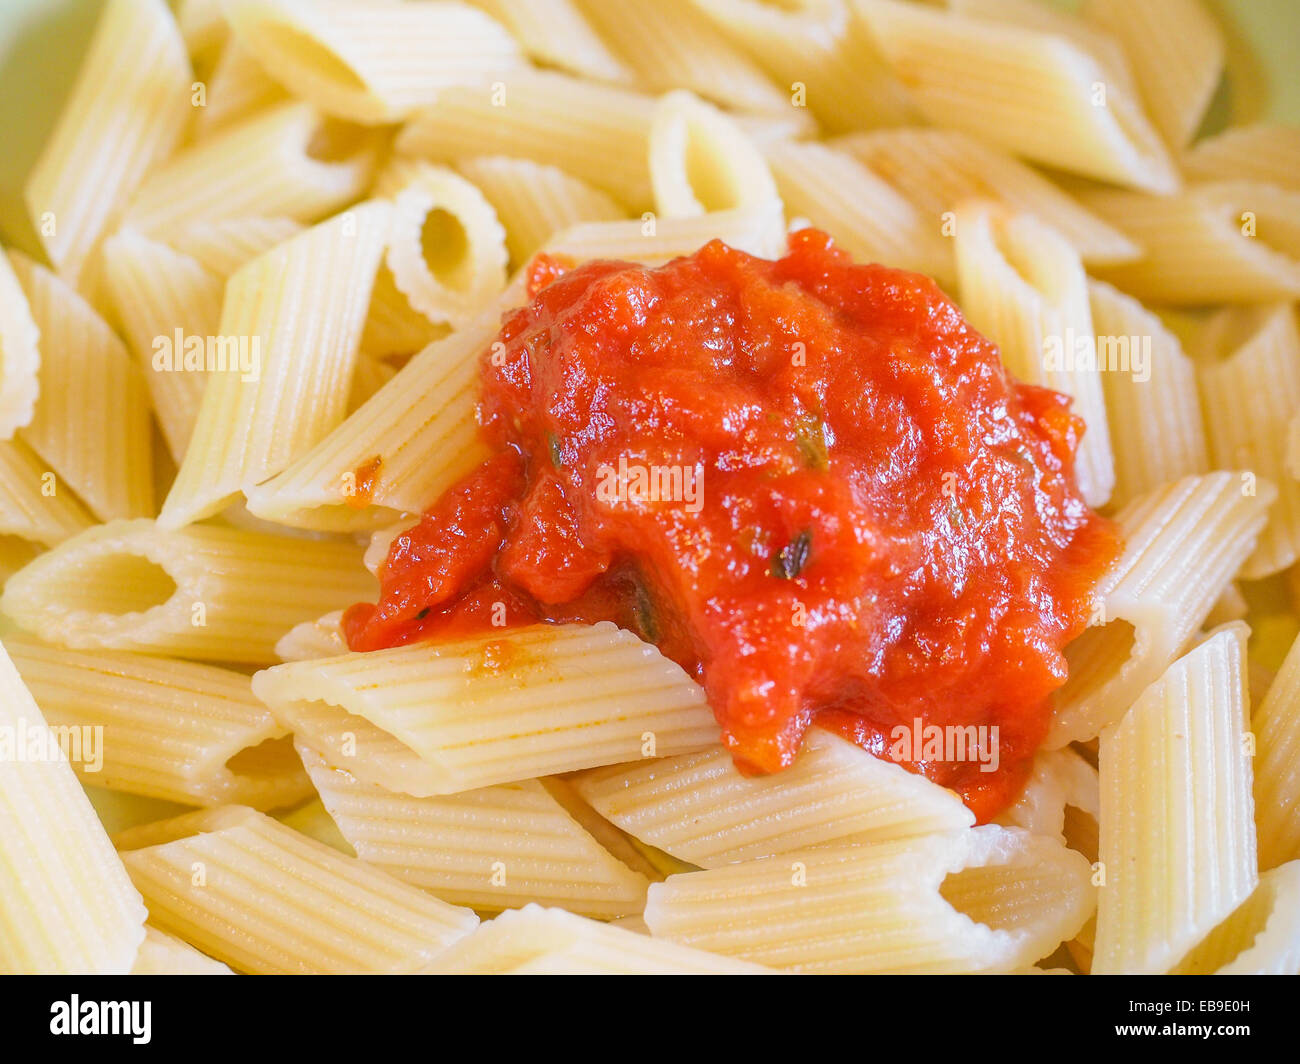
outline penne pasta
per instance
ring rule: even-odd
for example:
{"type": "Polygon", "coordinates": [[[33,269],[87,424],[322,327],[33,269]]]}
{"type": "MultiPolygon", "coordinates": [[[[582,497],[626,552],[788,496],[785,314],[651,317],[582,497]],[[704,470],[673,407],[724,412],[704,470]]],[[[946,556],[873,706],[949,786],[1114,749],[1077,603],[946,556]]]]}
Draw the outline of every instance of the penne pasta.
{"type": "Polygon", "coordinates": [[[310,785],[283,731],[253,694],[247,675],[205,665],[117,651],[74,652],[24,639],[9,639],[6,644],[22,678],[53,726],[74,729],[97,729],[102,736],[97,763],[78,762],[74,766],[85,783],[184,804],[209,806],[233,802],[267,809],[297,803],[310,794],[310,785]]]}
{"type": "Polygon", "coordinates": [[[832,146],[862,162],[873,174],[887,182],[917,209],[934,231],[952,234],[958,223],[957,208],[966,201],[990,198],[1015,213],[1032,214],[1071,243],[1085,263],[1123,262],[1139,258],[1140,250],[1132,240],[1078,203],[1033,169],[995,147],[959,131],[910,127],[846,135],[831,142],[832,146]]]}
{"type": "Polygon", "coordinates": [[[1089,739],[1120,719],[1147,686],[1157,680],[1197,630],[1254,547],[1276,492],[1266,481],[1256,485],[1231,472],[1216,472],[1177,481],[1127,504],[1116,516],[1125,549],[1097,590],[1099,605],[1090,627],[1065,649],[1070,677],[1057,693],[1053,720],[1045,744],[1050,749],[1089,739]]]}
{"type": "Polygon", "coordinates": [[[480,7],[509,30],[529,57],[542,66],[557,68],[573,75],[607,82],[630,83],[633,79],[632,73],[593,29],[574,0],[473,0],[475,6],[480,7]]]}
{"type": "Polygon", "coordinates": [[[46,974],[126,974],[144,938],[145,909],[74,774],[55,733],[48,726],[4,648],[0,646],[0,733],[8,750],[0,760],[0,968],[9,973],[46,974]]]}
{"type": "Polygon", "coordinates": [[[768,148],[767,157],[789,215],[806,218],[833,237],[858,260],[887,263],[931,275],[942,285],[951,286],[955,279],[952,250],[940,230],[940,219],[926,217],[902,195],[854,157],[815,141],[778,143],[768,148]]]}
{"type": "Polygon", "coordinates": [[[287,217],[300,222],[315,222],[357,199],[373,179],[379,147],[373,133],[328,122],[319,111],[302,102],[288,102],[231,124],[182,151],[151,172],[139,188],[126,213],[125,222],[146,235],[168,239],[179,230],[200,223],[251,216],[287,217]]]}
{"type": "Polygon", "coordinates": [[[1167,973],[1253,892],[1258,882],[1250,761],[1244,742],[1248,704],[1245,675],[1245,625],[1235,624],[1220,630],[1177,662],[1139,697],[1122,721],[1102,732],[1099,756],[1101,798],[1100,859],[1106,882],[1100,891],[1093,973],[1167,973]]]}
{"type": "Polygon", "coordinates": [[[492,786],[446,796],[414,797],[359,780],[350,772],[331,766],[315,752],[300,745],[298,750],[324,805],[359,858],[403,881],[424,888],[443,900],[488,913],[535,903],[560,906],[583,915],[608,919],[642,911],[648,880],[602,847],[536,779],[492,786]]]}
{"type": "Polygon", "coordinates": [[[492,206],[478,188],[451,169],[419,161],[395,159],[377,181],[373,194],[392,200],[393,209],[385,261],[398,291],[403,294],[412,308],[434,323],[463,327],[505,287],[507,261],[506,234],[492,206]]]}
{"type": "Polygon", "coordinates": [[[596,811],[635,838],[693,864],[712,868],[818,845],[879,842],[972,826],[975,819],[953,793],[871,754],[832,734],[815,728],[808,732],[801,755],[788,770],[772,776],[744,776],[735,768],[730,752],[721,747],[662,759],[590,770],[574,778],[576,790],[596,811]]]}
{"type": "Polygon", "coordinates": [[[645,757],[666,756],[702,748],[718,740],[718,727],[699,687],[652,647],[608,623],[593,625],[534,626],[456,643],[422,643],[391,650],[288,663],[256,674],[253,691],[298,739],[361,780],[420,797],[445,794],[645,757]]]}
{"type": "Polygon", "coordinates": [[[371,529],[390,523],[398,513],[421,513],[440,493],[476,467],[489,453],[479,434],[476,414],[479,361],[498,331],[501,312],[518,302],[523,283],[517,280],[469,326],[431,344],[321,442],[277,477],[246,491],[253,514],[291,526],[340,530],[371,529]]]}
{"type": "Polygon", "coordinates": [[[178,27],[164,0],[107,0],[89,50],[57,124],[25,184],[24,199],[49,261],[67,283],[90,296],[88,264],[97,244],[148,171],[168,156],[180,141],[192,116],[192,71],[178,27]]]}
{"type": "Polygon", "coordinates": [[[504,28],[481,11],[456,2],[400,4],[332,0],[319,4],[303,0],[228,0],[225,11],[240,44],[295,94],[334,116],[373,125],[402,121],[418,108],[432,104],[439,89],[449,85],[479,84],[520,66],[519,46],[504,28]]]}
{"type": "Polygon", "coordinates": [[[1178,974],[1260,975],[1300,975],[1300,862],[1293,861],[1264,873],[1251,896],[1182,961],[1176,970],[1178,974]]]}
{"type": "Polygon", "coordinates": [[[1147,113],[1170,146],[1179,150],[1189,142],[1200,125],[1224,70],[1225,42],[1217,23],[1199,0],[1086,0],[1083,10],[1086,18],[1112,34],[1135,60],[1132,65],[1147,113]]]}
{"type": "Polygon", "coordinates": [[[103,247],[105,283],[127,341],[140,368],[158,423],[174,461],[182,461],[196,422],[208,374],[205,355],[208,338],[218,336],[223,288],[223,279],[191,257],[124,227],[106,241],[103,247]],[[192,349],[187,366],[186,345],[192,349]]]}
{"type": "Polygon", "coordinates": [[[772,199],[746,207],[683,218],[662,218],[646,217],[621,221],[582,223],[561,231],[548,240],[542,250],[549,255],[566,256],[578,261],[605,258],[660,264],[690,252],[711,240],[720,239],[729,246],[763,258],[775,258],[784,252],[787,237],[781,200],[772,199]]]}
{"type": "Polygon", "coordinates": [[[826,129],[836,132],[878,126],[906,124],[916,117],[904,87],[889,69],[845,0],[795,0],[777,5],[758,0],[693,0],[694,5],[710,17],[724,34],[750,53],[788,94],[791,106],[808,109],[826,129]]]}
{"type": "Polygon", "coordinates": [[[115,838],[125,866],[148,903],[151,923],[241,972],[263,974],[399,973],[419,970],[443,949],[470,932],[478,921],[472,911],[445,903],[248,808],[231,804],[132,829],[115,838]]]}
{"type": "Polygon", "coordinates": [[[516,268],[522,267],[543,244],[556,233],[583,222],[605,222],[623,219],[626,213],[612,198],[597,188],[555,167],[508,156],[482,156],[459,160],[457,170],[477,187],[493,208],[504,228],[510,261],[516,268]]]}
{"type": "Polygon", "coordinates": [[[1268,123],[1258,123],[1247,126],[1230,128],[1196,142],[1183,156],[1181,163],[1185,175],[1193,181],[1218,182],[1241,180],[1270,184],[1300,192],[1300,131],[1292,126],[1268,123]]]}
{"type": "Polygon", "coordinates": [[[612,86],[592,84],[554,72],[533,71],[512,74],[490,87],[457,87],[441,90],[432,105],[413,116],[394,141],[399,153],[449,164],[463,157],[491,154],[517,155],[560,168],[612,195],[626,207],[642,209],[652,201],[647,144],[655,103],[651,97],[612,86]]]}
{"type": "Polygon", "coordinates": [[[1049,954],[1083,925],[1094,905],[1086,859],[1051,840],[1014,829],[987,826],[864,845],[838,845],[807,849],[736,865],[673,876],[651,887],[644,917],[654,936],[796,973],[940,973],[1013,971],[1049,954]]]}
{"type": "Polygon", "coordinates": [[[315,620],[302,622],[291,629],[276,643],[275,653],[282,662],[298,661],[337,656],[348,652],[348,647],[341,630],[342,611],[337,609],[315,620]]]}
{"type": "Polygon", "coordinates": [[[585,17],[642,85],[657,94],[683,88],[724,107],[742,111],[778,113],[791,105],[786,91],[779,87],[690,0],[659,0],[650,4],[610,4],[595,0],[576,0],[585,17]]]}
{"type": "Polygon", "coordinates": [[[1300,404],[1300,337],[1291,303],[1223,312],[1222,330],[1243,337],[1222,360],[1200,363],[1198,373],[1211,455],[1216,467],[1243,469],[1276,485],[1279,494],[1251,557],[1244,563],[1240,576],[1256,580],[1291,566],[1300,556],[1300,483],[1286,470],[1286,450],[1291,421],[1300,404]]]}
{"type": "Polygon", "coordinates": [[[529,905],[522,909],[509,911],[487,922],[434,958],[424,972],[432,974],[585,974],[589,975],[714,974],[764,974],[766,968],[656,939],[606,923],[600,923],[561,909],[529,905]]]}
{"type": "Polygon", "coordinates": [[[1293,222],[1300,207],[1300,193],[1257,182],[1235,181],[1191,186],[1177,195],[1158,197],[1119,192],[1097,192],[1085,196],[1085,203],[1141,245],[1146,253],[1138,262],[1097,269],[1104,279],[1140,299],[1180,304],[1196,304],[1219,301],[1248,303],[1293,300],[1300,294],[1300,231],[1293,222]]]}
{"type": "Polygon", "coordinates": [[[1292,645],[1275,677],[1251,717],[1251,729],[1257,746],[1254,767],[1255,810],[1258,832],[1259,862],[1261,869],[1268,870],[1300,858],[1300,711],[1300,638],[1292,645]]]}
{"type": "Polygon", "coordinates": [[[132,975],[225,975],[234,974],[228,966],[203,954],[182,940],[146,924],[144,941],[141,945],[131,971],[132,975]]]}
{"type": "Polygon", "coordinates": [[[392,209],[382,201],[369,201],[307,231],[243,266],[227,284],[218,335],[239,348],[238,363],[213,374],[206,387],[190,445],[158,518],[162,527],[175,529],[218,512],[237,497],[289,466],[344,419],[369,296],[386,240],[392,209]]]}
{"type": "Polygon", "coordinates": [[[234,122],[288,100],[287,92],[238,41],[229,41],[222,49],[208,79],[204,102],[194,121],[193,140],[202,140],[234,122]]]}
{"type": "MultiPolygon", "coordinates": [[[[1089,281],[1088,294],[1099,365],[1108,369],[1101,373],[1116,481],[1110,502],[1120,506],[1171,481],[1207,472],[1211,465],[1198,396],[1196,372],[1175,335],[1138,301],[1101,282],[1089,281]]],[[[1236,461],[1225,468],[1240,466],[1236,461]]]]}
{"type": "Polygon", "coordinates": [[[1073,411],[1084,418],[1086,429],[1076,457],[1076,477],[1085,499],[1094,508],[1109,500],[1115,484],[1114,456],[1107,422],[1107,412],[1084,269],[1077,252],[1061,236],[1030,215],[1009,213],[994,204],[974,203],[961,208],[954,245],[962,308],[971,323],[1000,348],[1005,366],[1017,379],[1060,391],[1074,399],[1073,411]]]}
{"type": "Polygon", "coordinates": [[[107,649],[176,654],[207,661],[272,663],[276,640],[294,624],[374,594],[374,580],[360,565],[360,550],[348,543],[320,542],[212,526],[194,526],[178,531],[165,530],[149,520],[113,522],[89,529],[44,554],[9,579],[0,598],[0,609],[22,628],[48,643],[79,649],[107,649]]]}
{"type": "Polygon", "coordinates": [[[256,217],[250,216],[197,222],[185,225],[168,236],[167,242],[178,251],[195,259],[205,268],[226,279],[244,264],[302,232],[304,227],[290,217],[256,217]]]}
{"type": "Polygon", "coordinates": [[[1106,70],[1096,56],[1068,36],[892,0],[855,0],[856,7],[879,49],[909,91],[918,110],[933,124],[947,126],[995,144],[1027,159],[1076,174],[1155,193],[1171,193],[1179,186],[1179,176],[1164,145],[1138,106],[1120,84],[1108,85],[1106,70]]]}
{"type": "Polygon", "coordinates": [[[39,399],[32,419],[18,434],[101,521],[153,514],[153,489],[150,471],[152,446],[148,396],[144,377],[113,330],[80,295],[56,275],[16,252],[9,256],[40,333],[39,399]]]}
{"type": "Polygon", "coordinates": [[[656,208],[667,218],[693,217],[713,212],[761,205],[778,198],[777,187],[762,156],[736,124],[718,110],[685,91],[673,91],[660,99],[653,114],[648,138],[649,166],[656,208]]]}
{"type": "Polygon", "coordinates": [[[40,353],[38,343],[40,335],[21,285],[4,250],[0,246],[0,439],[7,440],[12,438],[16,430],[29,424],[34,414],[39,388],[40,353]]]}
{"type": "Polygon", "coordinates": [[[60,492],[58,479],[29,447],[20,440],[0,441],[0,536],[13,537],[52,546],[90,527],[94,522],[66,487],[60,492]]]}

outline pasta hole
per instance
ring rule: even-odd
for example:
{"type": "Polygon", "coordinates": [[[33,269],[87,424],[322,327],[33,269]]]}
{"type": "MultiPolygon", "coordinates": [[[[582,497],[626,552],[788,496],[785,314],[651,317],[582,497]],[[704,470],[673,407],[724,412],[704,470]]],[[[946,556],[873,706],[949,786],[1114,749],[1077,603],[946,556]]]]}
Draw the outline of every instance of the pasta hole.
{"type": "Polygon", "coordinates": [[[1231,963],[1252,947],[1265,928],[1277,900],[1277,894],[1270,883],[1261,883],[1244,902],[1201,943],[1196,947],[1172,970],[1172,974],[1213,974],[1218,968],[1231,963]]]}
{"type": "Polygon", "coordinates": [[[463,225],[456,215],[444,209],[435,207],[428,212],[421,230],[421,248],[424,259],[430,271],[439,282],[453,288],[463,288],[469,281],[465,268],[470,259],[468,235],[463,225]]]}
{"type": "Polygon", "coordinates": [[[307,156],[319,162],[332,163],[348,161],[364,146],[364,140],[367,134],[363,127],[335,119],[329,118],[322,122],[312,135],[305,150],[307,156]]]}
{"type": "Polygon", "coordinates": [[[336,85],[357,92],[365,92],[367,87],[363,79],[345,62],[332,51],[308,35],[280,21],[270,19],[258,26],[257,31],[285,60],[291,62],[304,72],[314,77],[332,82],[336,85]]]}
{"type": "Polygon", "coordinates": [[[78,583],[72,591],[72,608],[78,608],[77,595],[84,595],[84,607],[92,606],[98,612],[120,615],[143,612],[163,605],[177,593],[178,585],[160,565],[140,555],[116,553],[88,560],[78,573],[78,583]]]}
{"type": "Polygon", "coordinates": [[[734,183],[730,178],[731,171],[727,159],[720,158],[714,141],[690,128],[687,134],[684,163],[687,181],[694,196],[707,213],[732,209],[740,205],[740,197],[734,183]]]}
{"type": "Polygon", "coordinates": [[[299,763],[290,736],[266,740],[241,750],[226,761],[226,768],[237,776],[252,779],[272,779],[282,777],[296,771],[299,763]]]}
{"type": "Polygon", "coordinates": [[[1042,903],[1042,884],[1025,868],[1023,874],[998,864],[961,869],[948,875],[940,886],[939,893],[955,910],[996,931],[1014,931],[1024,925],[1023,916],[1042,903]]]}
{"type": "Polygon", "coordinates": [[[1066,647],[1065,654],[1068,666],[1068,680],[1056,694],[1057,705],[1076,705],[1093,696],[1115,674],[1115,662],[1125,662],[1131,657],[1136,641],[1136,631],[1131,623],[1121,620],[1117,620],[1088,629],[1066,647]]]}

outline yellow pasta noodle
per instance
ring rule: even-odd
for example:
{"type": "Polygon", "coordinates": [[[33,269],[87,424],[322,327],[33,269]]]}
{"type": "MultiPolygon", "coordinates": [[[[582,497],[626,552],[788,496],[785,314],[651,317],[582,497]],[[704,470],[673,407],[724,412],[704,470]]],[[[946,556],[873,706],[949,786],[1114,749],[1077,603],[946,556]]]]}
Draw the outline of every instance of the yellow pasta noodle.
{"type": "Polygon", "coordinates": [[[243,266],[227,283],[219,333],[239,345],[239,365],[213,374],[206,387],[190,445],[158,518],[163,527],[176,528],[218,512],[238,495],[275,475],[309,450],[344,419],[370,293],[385,243],[392,209],[383,201],[369,201],[309,230],[243,266]]]}
{"type": "Polygon", "coordinates": [[[508,156],[481,156],[458,161],[457,170],[480,190],[492,206],[506,231],[506,243],[511,262],[517,267],[522,267],[550,236],[578,223],[612,221],[624,218],[624,210],[601,190],[555,167],[508,156]]]}
{"type": "Polygon", "coordinates": [[[506,234],[492,206],[477,187],[451,169],[420,161],[394,160],[376,182],[374,194],[392,199],[393,212],[385,260],[397,289],[406,297],[411,307],[433,322],[459,327],[468,323],[505,286],[507,261],[506,234]]]}
{"type": "Polygon", "coordinates": [[[23,189],[27,207],[50,261],[65,280],[84,291],[81,277],[94,248],[145,174],[178,145],[192,116],[191,94],[192,72],[181,36],[165,0],[108,0],[101,15],[89,51],[58,122],[23,189]]]}
{"type": "Polygon", "coordinates": [[[0,536],[14,536],[52,546],[91,526],[92,519],[65,486],[61,492],[57,477],[22,440],[0,441],[0,536]]]}
{"type": "Polygon", "coordinates": [[[171,454],[178,463],[183,459],[196,421],[208,375],[205,358],[209,338],[218,336],[223,288],[222,279],[193,258],[125,227],[108,239],[103,246],[105,282],[128,343],[140,367],[160,427],[171,454]],[[187,365],[186,341],[192,346],[187,365]]]}
{"type": "Polygon", "coordinates": [[[419,796],[444,794],[635,759],[686,752],[718,742],[718,727],[700,689],[679,667],[633,635],[606,622],[595,625],[534,626],[454,643],[422,643],[388,650],[289,663],[256,674],[253,690],[301,741],[362,780],[419,796]]]}
{"type": "Polygon", "coordinates": [[[1157,317],[1138,302],[1103,282],[1089,281],[1088,292],[1099,367],[1105,365],[1102,376],[1116,481],[1110,502],[1121,505],[1172,480],[1209,471],[1210,460],[1197,389],[1196,372],[1175,335],[1157,317]]]}
{"type": "Polygon", "coordinates": [[[7,748],[0,760],[0,968],[9,973],[50,974],[126,974],[144,937],[145,909],[61,749],[4,648],[0,646],[0,739],[7,748]]]}
{"type": "Polygon", "coordinates": [[[20,430],[20,436],[72,488],[91,511],[102,520],[153,514],[149,401],[144,377],[113,330],[80,295],[53,273],[15,252],[9,256],[41,334],[40,396],[31,422],[20,430]]]}
{"type": "Polygon", "coordinates": [[[778,112],[790,106],[789,97],[690,0],[658,0],[654,3],[609,4],[598,0],[576,0],[583,13],[626,66],[632,69],[640,82],[656,93],[685,88],[722,106],[742,111],[778,112]]]}
{"type": "Polygon", "coordinates": [[[624,259],[649,264],[660,264],[678,256],[691,254],[710,240],[719,239],[731,247],[762,258],[777,258],[786,251],[786,230],[781,200],[771,199],[750,206],[683,218],[656,218],[652,216],[621,221],[582,223],[561,231],[548,240],[543,250],[550,254],[568,256],[578,261],[596,258],[624,259]]]}
{"type": "Polygon", "coordinates": [[[281,216],[304,222],[316,221],[359,197],[374,176],[378,145],[372,133],[329,123],[315,108],[300,102],[288,102],[234,123],[180,152],[151,172],[139,188],[126,213],[126,223],[146,234],[169,238],[176,230],[201,222],[246,216],[281,216]]]}
{"type": "Polygon", "coordinates": [[[694,0],[695,5],[712,18],[722,31],[748,51],[789,94],[791,106],[809,109],[828,130],[839,131],[886,125],[903,125],[915,117],[906,90],[885,63],[845,0],[790,0],[779,5],[757,0],[694,0]]]}
{"type": "Polygon", "coordinates": [[[399,373],[321,442],[282,473],[247,493],[250,511],[268,520],[299,527],[337,529],[372,529],[391,522],[399,512],[422,512],[448,487],[477,466],[490,453],[479,436],[476,416],[480,359],[500,330],[500,312],[522,301],[522,280],[516,280],[500,298],[471,324],[434,343],[409,361],[399,373]],[[357,475],[359,469],[370,472],[368,490],[361,495],[357,475]]]}
{"type": "Polygon", "coordinates": [[[829,843],[875,842],[971,826],[975,820],[956,795],[895,764],[876,758],[833,734],[815,728],[809,731],[799,756],[791,767],[774,775],[746,777],[735,768],[729,750],[719,748],[658,760],[589,770],[574,779],[578,793],[602,815],[638,839],[698,866],[709,868],[829,843]]]}
{"type": "Polygon", "coordinates": [[[26,297],[5,251],[0,246],[0,439],[10,439],[16,430],[30,423],[34,412],[38,394],[39,346],[39,330],[32,316],[26,297]]]}
{"type": "Polygon", "coordinates": [[[1288,474],[1286,467],[1287,440],[1291,421],[1300,405],[1300,335],[1297,331],[1293,306],[1288,303],[1249,309],[1241,308],[1223,312],[1223,326],[1231,351],[1225,359],[1198,365],[1202,399],[1212,460],[1217,467],[1246,470],[1275,484],[1279,495],[1252,556],[1244,564],[1240,576],[1255,580],[1291,566],[1300,555],[1300,482],[1288,474]]]}
{"type": "Polygon", "coordinates": [[[584,17],[574,0],[472,0],[475,4],[507,27],[529,56],[540,64],[561,69],[568,73],[601,81],[629,83],[633,80],[631,71],[613,53],[584,17]]]}
{"type": "Polygon", "coordinates": [[[193,134],[195,140],[202,140],[229,124],[287,99],[286,91],[238,41],[230,41],[223,47],[206,84],[206,97],[195,118],[193,134]]]}
{"type": "Polygon", "coordinates": [[[433,959],[425,972],[443,974],[586,974],[590,975],[673,974],[762,974],[767,970],[760,966],[697,950],[576,915],[562,909],[528,905],[522,909],[509,911],[484,924],[433,959]]]}
{"type": "Polygon", "coordinates": [[[246,807],[233,805],[189,814],[128,831],[115,838],[129,874],[146,899],[152,923],[241,972],[257,974],[405,973],[419,970],[443,949],[478,925],[474,912],[443,902],[246,807]]]}
{"type": "Polygon", "coordinates": [[[728,116],[688,92],[679,90],[667,94],[657,103],[651,122],[648,145],[650,171],[657,211],[670,218],[687,217],[757,205],[777,199],[777,188],[763,156],[728,116]]]}
{"type": "Polygon", "coordinates": [[[273,663],[275,641],[295,624],[375,594],[375,582],[360,564],[360,549],[348,543],[320,542],[214,526],[196,526],[169,532],[147,520],[113,522],[87,530],[34,560],[6,583],[0,609],[16,623],[45,642],[81,649],[109,649],[172,653],[209,661],[273,663]]]}
{"type": "Polygon", "coordinates": [[[296,803],[311,793],[309,783],[283,731],[251,691],[248,675],[201,664],[116,651],[74,652],[24,639],[11,639],[6,643],[16,667],[52,725],[101,731],[97,763],[78,762],[75,766],[87,783],[185,804],[212,805],[234,802],[266,809],[296,803]]]}
{"type": "Polygon", "coordinates": [[[1245,625],[1235,624],[1221,629],[1176,663],[1142,695],[1119,723],[1102,733],[1099,757],[1101,803],[1099,856],[1106,880],[1100,891],[1093,973],[1166,973],[1255,890],[1258,880],[1250,759],[1243,742],[1248,704],[1245,675],[1245,625]]]}
{"type": "Polygon", "coordinates": [[[942,285],[951,286],[955,279],[952,249],[940,230],[940,218],[923,216],[906,198],[857,159],[816,141],[777,143],[768,148],[767,157],[789,216],[806,218],[832,236],[859,261],[879,262],[932,275],[942,285]]]}
{"type": "Polygon", "coordinates": [[[652,202],[647,144],[655,102],[652,97],[612,86],[590,83],[555,72],[529,71],[513,74],[489,87],[457,87],[441,90],[433,104],[412,117],[394,142],[401,153],[438,162],[454,162],[462,157],[489,154],[521,156],[565,170],[614,196],[627,207],[641,209],[652,202]]]}
{"type": "Polygon", "coordinates": [[[362,860],[445,900],[486,912],[518,907],[533,902],[556,905],[587,916],[612,918],[642,911],[648,880],[603,848],[536,779],[441,796],[414,797],[358,780],[352,773],[330,766],[316,753],[300,745],[300,755],[323,802],[344,837],[362,860]]]}
{"type": "Polygon", "coordinates": [[[1245,180],[1273,184],[1300,192],[1300,131],[1293,126],[1268,123],[1257,124],[1230,128],[1199,141],[1186,152],[1181,161],[1182,168],[1189,179],[1210,182],[1245,180]]]}
{"type": "Polygon", "coordinates": [[[920,212],[936,231],[953,231],[957,223],[957,207],[967,200],[992,199],[1013,210],[1033,215],[1067,239],[1087,264],[1135,260],[1141,252],[1135,243],[1059,189],[1039,173],[995,147],[956,130],[909,127],[846,135],[831,142],[833,146],[861,160],[873,173],[888,182],[920,212]]]}
{"type": "Polygon", "coordinates": [[[372,125],[400,121],[417,108],[431,104],[440,87],[478,83],[520,65],[519,47],[505,29],[484,13],[461,3],[378,4],[343,0],[227,0],[227,16],[240,43],[294,93],[331,114],[372,125]]]}
{"type": "Polygon", "coordinates": [[[1097,588],[1099,604],[1090,628],[1065,648],[1070,678],[1057,693],[1055,710],[1046,743],[1051,749],[1094,737],[1107,725],[1118,721],[1147,686],[1157,680],[1199,627],[1254,546],[1276,492],[1268,483],[1249,484],[1236,473],[1217,472],[1174,482],[1129,503],[1116,516],[1124,548],[1119,560],[1097,588]]]}
{"type": "Polygon", "coordinates": [[[136,975],[213,975],[234,974],[228,966],[203,954],[187,943],[150,925],[146,925],[145,937],[130,973],[136,975]]]}
{"type": "Polygon", "coordinates": [[[1256,758],[1254,764],[1255,809],[1258,831],[1259,864],[1263,870],[1300,858],[1300,638],[1292,645],[1266,694],[1252,715],[1251,727],[1256,743],[1256,758]]]}
{"type": "Polygon", "coordinates": [[[1140,299],[1182,304],[1292,300],[1300,296],[1300,229],[1294,221],[1300,211],[1300,192],[1258,182],[1236,180],[1190,186],[1177,195],[1159,197],[1120,192],[1099,192],[1086,195],[1085,203],[1141,245],[1146,253],[1138,262],[1097,268],[1102,277],[1140,299]]]}
{"type": "Polygon", "coordinates": [[[1175,971],[1179,974],[1300,975],[1300,861],[1293,861],[1262,874],[1256,891],[1183,960],[1175,971]]]}
{"type": "Polygon", "coordinates": [[[225,279],[250,260],[299,234],[305,228],[292,218],[276,216],[245,216],[241,217],[191,222],[168,235],[167,242],[178,251],[194,258],[204,267],[225,279]]]}
{"type": "Polygon", "coordinates": [[[1120,84],[1108,84],[1106,71],[1096,57],[1067,36],[891,0],[855,0],[856,6],[882,53],[909,91],[918,109],[933,123],[965,132],[1037,162],[1085,176],[1152,192],[1167,193],[1178,188],[1179,176],[1158,134],[1120,84]]]}
{"type": "Polygon", "coordinates": [[[282,662],[298,661],[335,656],[349,652],[341,630],[342,611],[337,609],[315,620],[302,622],[291,629],[276,643],[275,652],[282,662]]]}
{"type": "Polygon", "coordinates": [[[971,203],[959,210],[955,246],[962,307],[971,324],[999,346],[1005,366],[1020,380],[1054,389],[1073,397],[1073,411],[1083,417],[1087,427],[1077,453],[1075,471],[1082,495],[1094,508],[1108,501],[1116,481],[1101,372],[1098,361],[1085,272],[1077,251],[1063,238],[1032,215],[1014,214],[992,203],[971,203]]]}
{"type": "Polygon", "coordinates": [[[654,936],[795,972],[936,973],[1013,971],[1048,955],[1082,926],[1093,908],[1087,860],[1055,841],[1015,829],[989,826],[880,843],[818,847],[735,865],[672,876],[650,887],[645,919],[654,936]]]}
{"type": "Polygon", "coordinates": [[[1200,0],[1085,0],[1084,16],[1114,35],[1134,60],[1132,65],[1147,112],[1170,146],[1180,149],[1190,141],[1199,126],[1223,72],[1225,49],[1223,34],[1200,0]]]}

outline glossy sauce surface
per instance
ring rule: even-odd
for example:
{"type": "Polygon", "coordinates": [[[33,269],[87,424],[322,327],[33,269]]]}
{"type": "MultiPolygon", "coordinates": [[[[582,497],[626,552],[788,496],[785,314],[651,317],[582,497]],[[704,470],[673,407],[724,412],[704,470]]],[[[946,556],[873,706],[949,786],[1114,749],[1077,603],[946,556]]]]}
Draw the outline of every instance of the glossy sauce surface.
{"type": "Polygon", "coordinates": [[[349,645],[360,650],[533,622],[611,619],[655,643],[703,684],[738,766],[769,773],[790,764],[812,719],[959,792],[983,821],[1014,799],[1048,723],[1051,693],[1067,675],[1061,648],[1085,627],[1095,583],[1118,552],[1114,527],[1085,506],[1071,471],[1083,425],[1057,393],[1016,383],[1002,370],[996,348],[966,324],[955,306],[927,278],[877,265],[855,265],[820,232],[804,229],[781,261],[758,260],[716,242],[659,268],[597,261],[572,269],[544,258],[534,265],[532,302],[506,317],[497,346],[484,354],[480,421],[496,455],[444,496],[390,550],[378,605],[358,604],[344,618],[349,645]],[[997,727],[997,762],[901,752],[895,737],[921,725],[997,727]]]}

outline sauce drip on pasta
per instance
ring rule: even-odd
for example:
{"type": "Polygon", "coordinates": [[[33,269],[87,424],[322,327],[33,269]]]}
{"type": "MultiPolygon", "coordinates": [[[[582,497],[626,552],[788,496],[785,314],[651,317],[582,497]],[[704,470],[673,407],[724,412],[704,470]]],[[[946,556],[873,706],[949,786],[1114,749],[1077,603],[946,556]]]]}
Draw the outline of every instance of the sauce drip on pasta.
{"type": "Polygon", "coordinates": [[[536,622],[613,620],[652,642],[702,683],[736,762],[747,772],[775,772],[790,764],[812,720],[959,792],[982,821],[1014,799],[1048,724],[1051,694],[1067,677],[1062,647],[1086,626],[1096,582],[1118,552],[1115,528],[1084,504],[1072,469],[1083,426],[1061,394],[1015,382],[1004,372],[995,347],[973,330],[931,280],[878,265],[856,265],[821,232],[803,229],[780,261],[760,260],[716,242],[659,268],[603,260],[572,268],[545,258],[534,264],[532,302],[508,315],[482,369],[481,425],[496,455],[444,495],[413,528],[395,539],[383,570],[380,602],[354,606],[344,618],[349,645],[357,651],[536,622]]]}

